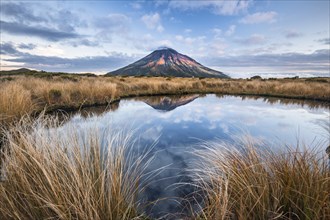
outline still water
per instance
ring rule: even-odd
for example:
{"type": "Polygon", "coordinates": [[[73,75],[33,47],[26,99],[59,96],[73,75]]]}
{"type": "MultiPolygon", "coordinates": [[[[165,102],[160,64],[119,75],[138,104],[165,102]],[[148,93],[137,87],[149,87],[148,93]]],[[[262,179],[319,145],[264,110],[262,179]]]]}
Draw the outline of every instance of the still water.
{"type": "MultiPolygon", "coordinates": [[[[142,148],[146,146],[153,146],[153,151],[157,153],[149,168],[150,170],[165,167],[167,168],[156,177],[158,181],[149,184],[143,197],[149,201],[154,201],[159,198],[181,198],[190,194],[194,189],[188,186],[180,187],[174,185],[181,182],[192,182],[189,176],[191,154],[188,153],[197,148],[199,143],[206,141],[224,141],[228,143],[234,142],[241,137],[248,135],[275,148],[281,147],[285,145],[298,146],[320,146],[325,149],[329,144],[329,131],[330,121],[329,104],[296,100],[254,97],[222,96],[211,94],[207,95],[159,96],[128,99],[107,107],[97,108],[88,108],[72,114],[69,119],[60,129],[65,129],[73,124],[76,129],[86,131],[91,128],[96,128],[104,133],[110,130],[121,130],[133,131],[134,136],[138,139],[136,148],[142,148]]],[[[182,209],[184,201],[177,199],[169,199],[159,202],[147,211],[155,217],[159,217],[166,213],[186,212],[182,209]]]]}

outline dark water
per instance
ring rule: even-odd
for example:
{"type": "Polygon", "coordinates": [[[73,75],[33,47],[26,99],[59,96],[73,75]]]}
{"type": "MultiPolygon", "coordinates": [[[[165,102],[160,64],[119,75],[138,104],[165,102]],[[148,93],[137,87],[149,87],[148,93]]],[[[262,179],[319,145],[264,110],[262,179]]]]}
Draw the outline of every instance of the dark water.
{"type": "Polygon", "coordinates": [[[316,102],[310,102],[281,99],[253,97],[220,96],[212,95],[197,95],[146,97],[125,100],[108,107],[85,109],[72,115],[69,120],[60,128],[65,130],[66,126],[74,124],[77,129],[84,130],[96,127],[100,130],[105,132],[111,129],[134,131],[134,136],[138,138],[137,148],[154,145],[155,158],[147,169],[152,170],[166,166],[164,170],[156,176],[146,189],[146,194],[142,196],[144,200],[153,201],[160,198],[170,198],[146,209],[155,217],[159,217],[166,213],[188,212],[184,208],[187,202],[176,198],[185,198],[195,190],[192,186],[185,185],[181,187],[174,184],[192,182],[189,173],[190,168],[189,161],[192,156],[190,152],[197,148],[199,143],[203,141],[220,141],[233,142],[247,134],[274,147],[289,145],[296,146],[297,144],[310,146],[321,145],[325,149],[329,144],[329,105],[316,102]]]}

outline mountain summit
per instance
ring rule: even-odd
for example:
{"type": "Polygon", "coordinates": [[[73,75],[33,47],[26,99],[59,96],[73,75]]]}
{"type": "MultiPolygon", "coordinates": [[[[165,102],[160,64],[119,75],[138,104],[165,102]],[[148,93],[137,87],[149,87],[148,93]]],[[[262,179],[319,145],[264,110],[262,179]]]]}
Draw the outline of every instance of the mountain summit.
{"type": "Polygon", "coordinates": [[[229,78],[228,76],[219,71],[213,70],[204,66],[197,62],[193,59],[185,55],[179,53],[175,50],[170,48],[163,47],[154,51],[150,54],[143,58],[125,67],[119,69],[112,72],[106,73],[109,75],[139,76],[141,75],[146,76],[164,76],[187,77],[210,77],[225,78],[229,78]]]}

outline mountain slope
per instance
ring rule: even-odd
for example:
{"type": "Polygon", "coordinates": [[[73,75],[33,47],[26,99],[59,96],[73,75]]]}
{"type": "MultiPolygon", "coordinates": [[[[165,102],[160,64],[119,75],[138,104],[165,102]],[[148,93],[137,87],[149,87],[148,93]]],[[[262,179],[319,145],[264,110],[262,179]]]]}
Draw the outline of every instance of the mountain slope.
{"type": "Polygon", "coordinates": [[[106,73],[109,75],[114,75],[137,76],[141,75],[146,76],[164,76],[187,77],[210,77],[225,78],[229,78],[228,76],[219,71],[213,70],[204,66],[197,62],[193,59],[185,55],[181,54],[174,50],[170,48],[162,48],[155,51],[143,58],[139,60],[134,63],[127,66],[119,69],[112,72],[106,73]]]}

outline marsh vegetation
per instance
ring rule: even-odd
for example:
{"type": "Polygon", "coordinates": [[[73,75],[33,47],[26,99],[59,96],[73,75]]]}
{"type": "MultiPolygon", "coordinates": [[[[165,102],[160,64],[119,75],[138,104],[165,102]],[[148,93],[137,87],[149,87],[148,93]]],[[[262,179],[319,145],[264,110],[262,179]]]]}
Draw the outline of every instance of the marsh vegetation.
{"type": "MultiPolygon", "coordinates": [[[[138,196],[150,185],[151,176],[157,176],[164,168],[146,172],[154,157],[149,150],[134,154],[135,143],[130,134],[114,133],[107,137],[107,144],[102,143],[96,130],[87,132],[83,139],[74,128],[64,136],[60,131],[48,130],[59,123],[55,117],[46,118],[35,120],[24,119],[5,133],[6,139],[3,155],[4,162],[2,168],[3,180],[0,184],[0,219],[148,219],[148,214],[143,210],[157,203],[143,200],[138,196]]],[[[235,146],[219,142],[209,142],[199,143],[201,148],[190,153],[198,163],[191,172],[194,182],[181,184],[193,184],[197,190],[184,199],[193,202],[202,195],[203,199],[198,208],[191,203],[189,219],[328,219],[330,215],[330,176],[327,158],[318,148],[284,148],[280,151],[273,150],[264,145],[260,146],[248,141],[244,141],[235,146]]],[[[172,213],[166,217],[175,218],[176,213],[172,213]]],[[[174,198],[161,198],[165,200],[174,198]]],[[[179,187],[175,185],[168,187],[179,187]]]]}
{"type": "Polygon", "coordinates": [[[147,95],[176,94],[203,93],[214,93],[238,95],[257,95],[277,97],[316,100],[329,102],[330,96],[329,78],[300,79],[295,78],[283,79],[226,79],[200,78],[153,77],[107,77],[103,76],[93,77],[74,75],[68,75],[64,74],[56,75],[47,74],[43,77],[14,75],[8,81],[8,76],[1,74],[0,79],[0,122],[9,122],[18,119],[22,116],[40,112],[45,109],[48,111],[56,109],[77,109],[84,106],[101,105],[106,105],[125,97],[147,95]]]}
{"type": "MultiPolygon", "coordinates": [[[[324,150],[324,143],[298,141],[298,147],[289,143],[288,137],[280,143],[244,141],[240,142],[237,137],[230,136],[230,123],[240,126],[245,123],[264,131],[260,123],[266,124],[277,135],[287,134],[287,129],[291,126],[289,117],[304,119],[300,124],[302,137],[311,137],[318,131],[315,122],[328,129],[329,125],[326,121],[330,98],[329,78],[297,79],[262,79],[258,77],[251,79],[228,79],[149,77],[127,77],[81,76],[61,74],[42,76],[28,74],[0,76],[0,106],[1,140],[0,167],[1,171],[0,194],[0,219],[133,219],[175,218],[203,219],[330,219],[330,175],[327,155],[324,150]],[[61,109],[70,110],[102,105],[102,109],[95,108],[94,114],[80,112],[78,116],[73,115],[73,121],[84,122],[71,127],[67,116],[43,115],[43,113],[61,109]],[[116,114],[119,121],[124,119],[139,124],[141,129],[147,132],[143,137],[136,137],[122,125],[113,123],[117,118],[111,112],[116,114]],[[247,121],[251,114],[263,114],[253,122],[247,121]],[[155,97],[159,94],[186,94],[182,96],[155,97]],[[158,130],[169,136],[166,140],[159,137],[158,130]],[[101,128],[109,126],[117,132],[107,132],[101,128]],[[171,210],[176,212],[158,212],[167,205],[166,211],[171,210]],[[104,127],[89,127],[93,122],[104,127]],[[245,95],[241,97],[226,96],[226,94],[245,95]],[[245,102],[249,104],[235,106],[238,102],[245,102]],[[122,99],[135,96],[130,102],[122,99]],[[120,110],[123,102],[128,107],[120,110]],[[265,107],[262,101],[273,107],[265,107]],[[143,142],[144,137],[152,142],[143,142]],[[304,100],[315,100],[308,104],[304,100]],[[217,95],[204,95],[209,93],[217,93],[217,95]],[[271,116],[272,112],[282,113],[271,116]],[[283,112],[289,114],[285,118],[283,112]],[[217,104],[218,99],[224,100],[217,104]]],[[[256,132],[256,136],[264,135],[270,140],[269,132],[256,132]]],[[[321,134],[328,138],[329,130],[321,134]]]]}

